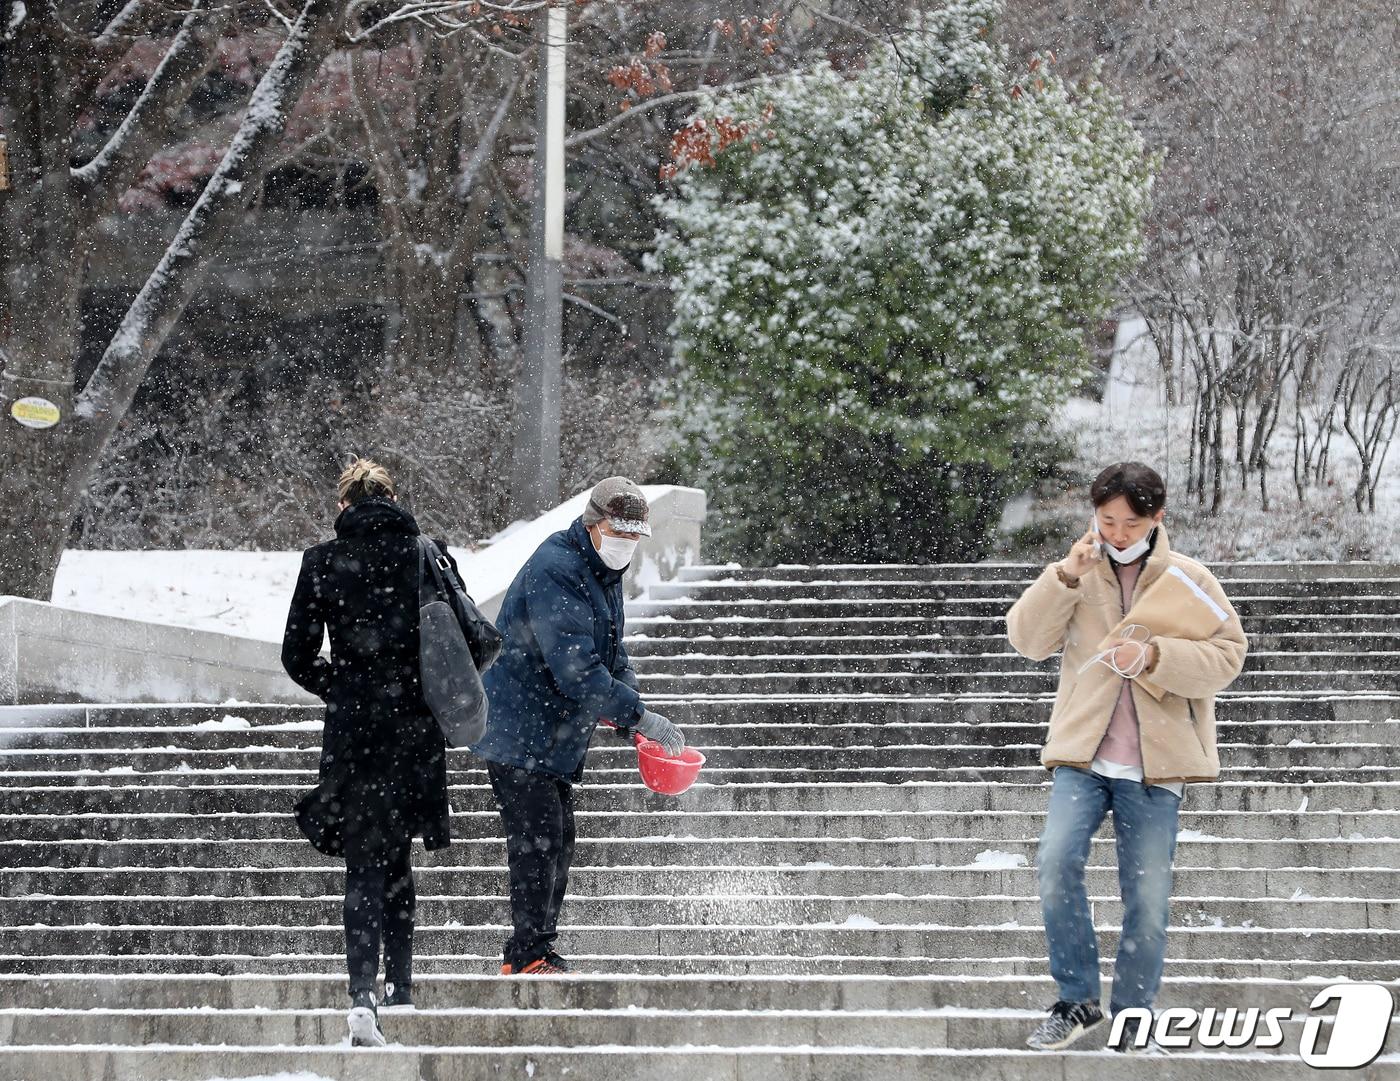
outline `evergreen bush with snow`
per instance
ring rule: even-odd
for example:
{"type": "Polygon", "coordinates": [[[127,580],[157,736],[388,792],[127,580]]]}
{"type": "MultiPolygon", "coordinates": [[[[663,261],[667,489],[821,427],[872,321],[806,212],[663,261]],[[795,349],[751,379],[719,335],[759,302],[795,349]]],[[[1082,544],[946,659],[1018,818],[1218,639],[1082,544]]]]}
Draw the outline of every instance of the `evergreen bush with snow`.
{"type": "Polygon", "coordinates": [[[1047,435],[1051,414],[1088,370],[1084,330],[1103,314],[1119,278],[1139,260],[1153,164],[1115,99],[1097,82],[1071,89],[1043,59],[1016,73],[991,34],[1001,6],[996,0],[955,0],[895,41],[875,48],[863,70],[841,71],[825,62],[787,80],[709,102],[675,142],[680,166],[677,193],[659,204],[668,224],[655,258],[673,279],[679,412],[688,425],[688,455],[714,496],[719,544],[745,559],[941,560],[983,557],[1004,503],[1055,451],[1047,435]]]}

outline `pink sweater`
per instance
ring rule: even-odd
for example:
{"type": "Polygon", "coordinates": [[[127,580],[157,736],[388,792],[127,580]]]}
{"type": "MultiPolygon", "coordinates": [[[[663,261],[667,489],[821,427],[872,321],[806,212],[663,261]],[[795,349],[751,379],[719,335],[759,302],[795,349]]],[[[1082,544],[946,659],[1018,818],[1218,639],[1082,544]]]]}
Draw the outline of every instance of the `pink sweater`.
{"type": "MultiPolygon", "coordinates": [[[[1124,679],[1122,688],[1105,734],[1094,756],[1116,764],[1142,767],[1138,720],[1131,690],[1131,680],[1124,679]]],[[[1121,590],[1123,611],[1130,610],[1134,590],[1143,565],[1139,563],[1115,567],[1121,590]]]]}

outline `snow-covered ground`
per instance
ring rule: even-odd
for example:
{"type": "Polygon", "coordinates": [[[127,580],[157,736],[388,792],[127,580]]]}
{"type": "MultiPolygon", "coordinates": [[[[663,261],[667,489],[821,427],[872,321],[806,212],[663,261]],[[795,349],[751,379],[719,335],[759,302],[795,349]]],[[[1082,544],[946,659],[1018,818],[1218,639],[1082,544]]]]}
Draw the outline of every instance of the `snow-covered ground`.
{"type": "Polygon", "coordinates": [[[53,602],[64,607],[139,620],[209,630],[269,641],[280,641],[302,556],[301,552],[152,551],[103,551],[65,550],[52,593],[53,602]]]}
{"type": "MultiPolygon", "coordinates": [[[[67,550],[62,557],[51,599],[62,607],[121,617],[214,631],[267,641],[280,641],[303,553],[296,551],[247,552],[198,550],[174,551],[107,551],[67,550]]],[[[469,592],[480,601],[503,593],[525,561],[549,535],[568,526],[583,510],[588,495],[582,492],[534,521],[515,523],[477,549],[451,548],[469,592]]],[[[644,492],[653,499],[665,489],[644,487],[644,492]]]]}
{"type": "MultiPolygon", "coordinates": [[[[1341,433],[1333,439],[1329,485],[1309,490],[1301,503],[1292,484],[1293,429],[1285,416],[1271,443],[1271,508],[1265,513],[1254,477],[1249,491],[1242,491],[1238,477],[1227,474],[1224,511],[1209,517],[1185,498],[1189,456],[1190,404],[1167,408],[1160,366],[1142,320],[1125,320],[1120,327],[1116,350],[1103,402],[1074,397],[1062,412],[1059,426],[1077,445],[1075,472],[1092,477],[1102,466],[1116,461],[1140,460],[1159,468],[1170,493],[1167,520],[1174,548],[1204,560],[1322,560],[1343,559],[1400,560],[1400,479],[1395,463],[1388,462],[1378,490],[1376,514],[1357,513],[1350,498],[1358,475],[1357,455],[1350,441],[1341,433]]],[[[1080,490],[1042,502],[1034,508],[1036,518],[1088,518],[1087,492],[1080,490]]],[[[1227,423],[1227,457],[1232,450],[1230,427],[1227,423]]]]}

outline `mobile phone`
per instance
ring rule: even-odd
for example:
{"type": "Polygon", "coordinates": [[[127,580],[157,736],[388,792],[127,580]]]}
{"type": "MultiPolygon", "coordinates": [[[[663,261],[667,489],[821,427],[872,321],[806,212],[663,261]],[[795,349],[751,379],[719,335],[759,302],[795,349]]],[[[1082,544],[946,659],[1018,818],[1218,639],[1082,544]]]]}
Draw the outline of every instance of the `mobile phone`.
{"type": "Polygon", "coordinates": [[[1091,516],[1090,530],[1097,539],[1094,546],[1095,553],[1096,557],[1101,557],[1104,553],[1104,546],[1097,520],[1096,514],[1091,516]]]}

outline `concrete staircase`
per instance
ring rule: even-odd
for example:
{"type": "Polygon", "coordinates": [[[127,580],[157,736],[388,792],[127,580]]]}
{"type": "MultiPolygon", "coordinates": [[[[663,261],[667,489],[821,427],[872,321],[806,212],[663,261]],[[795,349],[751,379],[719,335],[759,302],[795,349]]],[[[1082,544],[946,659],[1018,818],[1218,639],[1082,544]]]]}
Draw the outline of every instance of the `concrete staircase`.
{"type": "MultiPolygon", "coordinates": [[[[505,979],[493,975],[505,931],[503,848],[483,775],[465,754],[453,757],[454,846],[419,861],[418,1010],[382,1013],[389,1050],[351,1050],[346,1042],[339,869],[301,841],[286,811],[315,771],[320,711],[290,706],[55,706],[0,709],[0,1079],[229,1078],[303,1071],[331,1078],[881,1078],[893,1071],[924,1077],[1073,1079],[1115,1077],[1268,1079],[1316,1076],[1296,1055],[1312,996],[1335,981],[1400,979],[1400,567],[1243,565],[1225,580],[1253,642],[1247,671],[1220,709],[1221,782],[1187,788],[1166,976],[1158,1006],[1294,1008],[1278,1049],[1191,1049],[1130,1063],[1101,1049],[1107,1025],[1062,1055],[1025,1051],[1022,1040],[1056,994],[1047,973],[1033,865],[1049,778],[1037,761],[1056,668],[1017,659],[1005,645],[1003,614],[1035,568],[984,565],[952,567],[691,568],[632,607],[629,646],[650,703],[679,722],[710,759],[700,784],[677,800],[641,788],[630,748],[600,736],[580,796],[579,847],[561,947],[582,972],[569,978],[505,979]]],[[[1109,826],[1095,842],[1089,875],[1108,987],[1120,910],[1109,826]]],[[[1400,1079],[1399,1020],[1380,1058],[1345,1077],[1400,1079]]]]}

